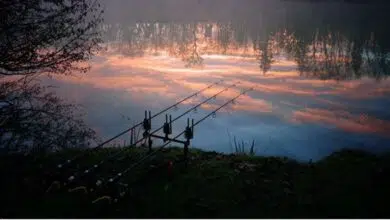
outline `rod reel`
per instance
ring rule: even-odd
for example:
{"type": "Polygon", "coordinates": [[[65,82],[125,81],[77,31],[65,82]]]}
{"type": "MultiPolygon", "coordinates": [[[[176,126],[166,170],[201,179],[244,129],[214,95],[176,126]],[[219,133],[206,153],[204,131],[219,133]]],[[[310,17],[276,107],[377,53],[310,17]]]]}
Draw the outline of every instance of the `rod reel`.
{"type": "Polygon", "coordinates": [[[143,121],[143,128],[146,132],[147,131],[151,130],[151,111],[148,111],[150,112],[145,111],[145,117],[143,121]],[[149,112],[149,118],[148,116],[147,112],[148,114],[149,112]]]}
{"type": "Polygon", "coordinates": [[[172,134],[172,119],[171,115],[169,115],[169,119],[168,121],[168,116],[167,113],[165,118],[166,120],[163,126],[163,131],[165,135],[165,138],[163,140],[165,143],[168,139],[170,134],[172,134]]]}
{"type": "Polygon", "coordinates": [[[194,119],[192,119],[191,126],[190,125],[190,120],[188,117],[187,122],[187,127],[185,129],[184,134],[185,138],[189,141],[189,140],[193,139],[194,135],[194,119]]]}

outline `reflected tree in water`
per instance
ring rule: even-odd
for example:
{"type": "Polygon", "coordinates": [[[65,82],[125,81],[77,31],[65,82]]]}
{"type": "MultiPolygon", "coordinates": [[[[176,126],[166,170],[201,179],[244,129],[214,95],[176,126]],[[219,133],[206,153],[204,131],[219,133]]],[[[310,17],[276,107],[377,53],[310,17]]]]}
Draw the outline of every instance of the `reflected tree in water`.
{"type": "Polygon", "coordinates": [[[204,66],[203,65],[203,59],[200,55],[199,53],[198,40],[197,31],[198,27],[196,23],[190,23],[192,24],[181,25],[184,31],[181,37],[181,41],[178,42],[179,46],[179,50],[174,51],[174,55],[181,58],[187,68],[200,67],[204,66]]]}
{"type": "Polygon", "coordinates": [[[271,42],[268,35],[264,38],[266,39],[259,39],[257,42],[258,45],[255,48],[255,53],[257,53],[256,56],[259,62],[259,66],[261,71],[265,74],[270,70],[272,62],[273,63],[274,62],[273,55],[272,47],[271,42]]]}
{"type": "Polygon", "coordinates": [[[359,38],[352,42],[351,41],[352,46],[350,46],[351,50],[351,60],[350,64],[353,71],[355,75],[359,78],[360,78],[362,73],[361,70],[362,65],[363,61],[363,56],[362,58],[363,50],[363,43],[361,39],[359,38]]]}
{"type": "MultiPolygon", "coordinates": [[[[118,52],[121,52],[124,56],[135,57],[143,56],[147,53],[151,53],[153,55],[159,55],[160,50],[166,50],[170,56],[176,57],[182,60],[187,68],[198,67],[203,67],[203,59],[200,54],[201,49],[198,42],[199,38],[198,27],[197,23],[189,24],[163,23],[155,23],[136,23],[130,26],[130,25],[124,29],[124,40],[116,47],[118,52]]],[[[109,37],[109,34],[105,35],[109,37]]]]}
{"type": "Polygon", "coordinates": [[[217,23],[217,43],[221,49],[221,53],[224,54],[226,54],[232,42],[231,40],[232,38],[232,33],[233,33],[231,24],[229,23],[217,23]]]}
{"type": "MultiPolygon", "coordinates": [[[[373,25],[362,28],[347,22],[330,19],[325,26],[315,15],[312,20],[309,14],[301,10],[295,11],[291,10],[290,14],[285,15],[278,20],[274,14],[271,19],[265,19],[242,18],[231,21],[221,21],[212,23],[206,22],[194,22],[138,23],[131,27],[127,37],[129,46],[125,49],[128,55],[135,56],[140,56],[147,52],[157,55],[157,51],[167,51],[170,56],[180,58],[188,68],[195,67],[201,67],[203,63],[202,54],[236,55],[244,57],[253,57],[257,59],[259,68],[264,75],[281,56],[297,62],[297,69],[302,76],[323,79],[345,80],[367,76],[379,79],[385,77],[390,73],[388,52],[390,47],[386,37],[390,35],[381,25],[377,26],[373,25]]],[[[363,14],[368,12],[358,11],[363,14]]]]}

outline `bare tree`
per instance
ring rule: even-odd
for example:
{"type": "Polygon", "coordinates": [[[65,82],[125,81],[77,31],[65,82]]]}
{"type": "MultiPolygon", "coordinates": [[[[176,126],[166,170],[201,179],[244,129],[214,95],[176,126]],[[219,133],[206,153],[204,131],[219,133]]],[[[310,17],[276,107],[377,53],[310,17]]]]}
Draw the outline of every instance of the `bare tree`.
{"type": "Polygon", "coordinates": [[[95,0],[0,0],[0,75],[29,75],[39,73],[51,73],[68,74],[76,72],[85,72],[90,67],[83,62],[88,60],[99,47],[101,40],[99,32],[99,26],[102,20],[102,10],[100,4],[95,0]]]}

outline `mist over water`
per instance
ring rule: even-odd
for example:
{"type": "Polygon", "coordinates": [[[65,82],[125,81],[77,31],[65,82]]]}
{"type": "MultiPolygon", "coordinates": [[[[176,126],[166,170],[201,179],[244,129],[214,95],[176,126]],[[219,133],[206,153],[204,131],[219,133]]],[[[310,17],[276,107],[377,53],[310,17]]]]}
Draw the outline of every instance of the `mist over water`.
{"type": "MultiPolygon", "coordinates": [[[[104,33],[104,51],[92,59],[90,72],[83,76],[43,78],[46,83],[57,86],[56,92],[67,99],[84,107],[87,122],[104,140],[143,120],[144,110],[151,110],[152,114],[223,78],[224,83],[207,90],[202,94],[180,105],[170,113],[174,117],[233,83],[240,81],[240,85],[223,93],[187,116],[198,120],[239,93],[241,89],[256,86],[255,90],[239,98],[234,105],[230,105],[196,127],[192,147],[231,153],[233,149],[231,137],[250,143],[255,140],[256,152],[261,155],[280,155],[302,160],[317,160],[341,148],[354,148],[377,152],[388,150],[390,133],[390,84],[389,29],[386,24],[386,7],[323,3],[316,4],[269,1],[237,1],[233,0],[213,1],[185,1],[171,0],[129,1],[105,1],[105,23],[101,28],[104,33]]],[[[186,127],[186,116],[173,124],[173,135],[181,132],[186,127]]],[[[152,129],[160,127],[165,119],[163,115],[152,122],[152,129]]],[[[129,141],[130,135],[124,135],[119,142],[129,141]]]]}

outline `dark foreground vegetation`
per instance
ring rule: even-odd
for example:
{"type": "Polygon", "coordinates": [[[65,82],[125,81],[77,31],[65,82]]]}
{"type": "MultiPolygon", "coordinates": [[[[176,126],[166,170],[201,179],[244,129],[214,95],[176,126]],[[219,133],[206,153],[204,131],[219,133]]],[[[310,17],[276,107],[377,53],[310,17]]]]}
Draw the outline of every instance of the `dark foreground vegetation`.
{"type": "MultiPolygon", "coordinates": [[[[53,187],[48,190],[42,173],[82,150],[69,150],[49,155],[21,156],[23,155],[2,156],[0,163],[2,178],[1,194],[2,204],[0,212],[2,218],[64,218],[68,217],[81,218],[93,218],[118,217],[129,218],[156,217],[161,218],[168,217],[195,218],[199,217],[218,218],[313,217],[347,217],[354,218],[373,217],[390,217],[390,211],[386,205],[390,194],[389,181],[386,177],[389,173],[390,164],[388,155],[376,156],[365,152],[346,150],[335,153],[315,163],[299,163],[286,158],[268,157],[256,157],[241,155],[226,155],[198,150],[191,150],[191,160],[186,170],[183,163],[173,163],[172,175],[169,175],[168,162],[177,160],[182,154],[181,148],[170,148],[155,155],[152,159],[122,178],[121,183],[128,184],[128,194],[115,203],[104,199],[99,202],[91,203],[95,199],[105,194],[98,190],[86,192],[83,188],[68,192],[77,185],[58,188],[53,187]],[[145,172],[153,168],[155,172],[145,172]]],[[[112,160],[91,176],[94,181],[109,176],[130,166],[145,151],[138,148],[129,150],[123,153],[121,160],[112,160]]],[[[90,166],[118,149],[109,148],[90,152],[73,167],[73,171],[90,166]]],[[[84,184],[79,181],[79,186],[84,184]]]]}
{"type": "MultiPolygon", "coordinates": [[[[246,218],[253,217],[390,217],[390,211],[386,205],[390,194],[388,175],[390,167],[389,155],[378,156],[356,151],[345,151],[336,153],[314,164],[304,164],[282,158],[269,158],[240,155],[222,155],[217,153],[192,150],[188,168],[179,162],[182,154],[181,149],[173,148],[160,152],[122,177],[119,182],[107,187],[96,187],[96,180],[109,178],[132,165],[146,151],[136,148],[127,150],[85,178],[75,179],[74,184],[62,185],[51,184],[58,178],[65,180],[76,172],[85,170],[120,149],[111,148],[95,151],[81,150],[66,150],[53,154],[34,153],[27,156],[9,153],[20,150],[36,152],[88,145],[95,140],[94,133],[77,117],[72,104],[67,104],[38,84],[30,84],[35,76],[58,74],[67,75],[86,72],[89,68],[86,62],[100,50],[100,32],[103,13],[99,4],[93,0],[74,1],[54,0],[38,1],[20,0],[16,1],[0,1],[0,40],[0,64],[0,146],[2,154],[0,158],[0,218],[92,218],[193,217],[246,218]],[[81,152],[86,151],[87,155],[59,172],[56,168],[57,164],[81,152]],[[172,170],[168,164],[174,160],[172,170]],[[104,195],[112,195],[106,200],[104,195]],[[126,194],[117,201],[120,195],[126,194]]],[[[302,71],[310,72],[318,67],[314,59],[309,65],[304,64],[307,49],[322,38],[323,45],[339,44],[325,31],[315,34],[319,24],[328,24],[323,30],[332,28],[351,38],[354,71],[359,74],[364,48],[373,48],[374,54],[380,54],[375,72],[389,73],[386,56],[389,46],[386,18],[387,8],[354,8],[350,5],[338,6],[338,10],[321,6],[321,10],[314,10],[312,5],[308,6],[298,5],[292,10],[289,5],[281,7],[275,3],[273,7],[278,9],[279,14],[270,9],[270,5],[249,6],[237,1],[219,4],[214,1],[195,1],[181,5],[177,11],[177,0],[167,1],[153,1],[149,7],[145,7],[144,1],[128,2],[128,6],[121,4],[106,15],[107,22],[132,21],[125,16],[130,15],[135,20],[151,21],[198,20],[222,21],[237,17],[251,26],[265,28],[257,23],[260,8],[264,11],[265,23],[269,23],[268,33],[289,27],[297,36],[298,44],[290,48],[302,71]],[[371,40],[371,33],[375,33],[375,44],[371,40]],[[347,31],[341,32],[344,27],[349,27],[347,31]],[[166,7],[168,1],[173,8],[166,7]]],[[[259,38],[257,29],[253,29],[255,42],[268,42],[270,37],[259,38]]],[[[263,51],[265,61],[260,65],[267,67],[271,58],[263,51]]],[[[265,51],[269,44],[262,44],[265,51]]]]}

